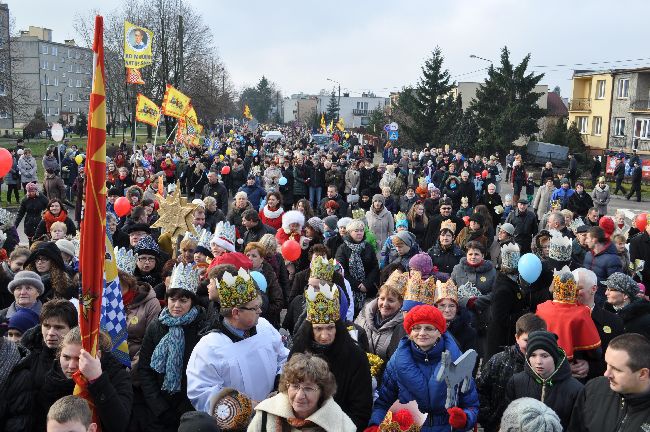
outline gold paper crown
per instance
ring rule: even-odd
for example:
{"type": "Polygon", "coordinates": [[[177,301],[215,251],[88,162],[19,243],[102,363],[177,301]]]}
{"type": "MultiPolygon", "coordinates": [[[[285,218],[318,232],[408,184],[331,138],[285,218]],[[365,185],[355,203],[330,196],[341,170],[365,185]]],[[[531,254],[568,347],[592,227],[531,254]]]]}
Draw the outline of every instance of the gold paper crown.
{"type": "Polygon", "coordinates": [[[305,297],[306,303],[307,320],[313,324],[330,324],[334,323],[340,319],[340,306],[338,289],[335,285],[321,284],[318,292],[311,286],[307,289],[305,297]]]}
{"type": "Polygon", "coordinates": [[[440,231],[443,229],[448,229],[452,231],[452,233],[455,233],[456,229],[456,224],[449,219],[443,221],[440,226],[440,231]]]}
{"type": "Polygon", "coordinates": [[[406,288],[409,278],[409,274],[406,272],[402,272],[399,270],[394,270],[390,275],[385,282],[384,285],[390,285],[397,288],[400,292],[403,297],[405,294],[406,288]]]}
{"type": "Polygon", "coordinates": [[[560,271],[554,271],[553,284],[553,301],[572,304],[577,304],[578,288],[575,279],[568,266],[564,266],[560,271]]]}
{"type": "Polygon", "coordinates": [[[393,411],[388,411],[384,419],[379,426],[379,432],[420,432],[421,428],[414,423],[409,426],[408,429],[402,429],[399,423],[393,420],[393,411]]]}
{"type": "Polygon", "coordinates": [[[218,290],[220,302],[222,308],[231,308],[243,305],[255,299],[258,294],[254,281],[248,272],[241,267],[237,274],[233,276],[229,272],[225,272],[222,278],[219,282],[218,290]]]}
{"type": "Polygon", "coordinates": [[[552,200],[550,203],[551,208],[553,208],[557,207],[561,208],[562,204],[560,200],[559,199],[557,200],[552,200]]]}
{"type": "Polygon", "coordinates": [[[363,209],[359,208],[358,209],[352,210],[352,215],[353,219],[356,219],[361,220],[365,218],[365,212],[363,209]]]}
{"type": "Polygon", "coordinates": [[[328,260],[326,257],[314,255],[311,262],[311,268],[309,277],[318,279],[332,283],[335,270],[336,263],[334,259],[328,260]]]}
{"type": "Polygon", "coordinates": [[[396,224],[400,221],[405,220],[407,219],[406,214],[400,211],[394,216],[394,220],[396,224]]]}
{"type": "Polygon", "coordinates": [[[377,378],[381,372],[384,361],[382,358],[375,354],[371,353],[366,353],[370,367],[371,376],[377,378]]]}
{"type": "Polygon", "coordinates": [[[413,271],[406,285],[406,290],[404,296],[404,301],[409,300],[430,305],[434,305],[434,301],[436,288],[436,282],[434,277],[430,277],[423,281],[420,271],[413,271]]]}
{"type": "Polygon", "coordinates": [[[457,303],[458,303],[458,289],[451,278],[444,283],[439,280],[436,283],[435,298],[435,303],[443,299],[450,299],[457,303]]]}

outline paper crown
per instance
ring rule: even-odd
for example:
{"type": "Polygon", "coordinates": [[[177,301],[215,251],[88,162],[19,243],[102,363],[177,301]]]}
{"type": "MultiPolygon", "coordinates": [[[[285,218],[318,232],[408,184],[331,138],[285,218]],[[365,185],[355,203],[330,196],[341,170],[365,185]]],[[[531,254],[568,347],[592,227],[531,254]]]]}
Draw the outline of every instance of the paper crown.
{"type": "Polygon", "coordinates": [[[199,234],[198,241],[198,245],[197,245],[209,250],[210,248],[210,242],[212,235],[210,231],[203,229],[199,234]]]}
{"type": "Polygon", "coordinates": [[[394,221],[396,225],[401,221],[406,221],[407,219],[406,214],[400,211],[394,217],[394,221]]]}
{"type": "Polygon", "coordinates": [[[482,294],[471,282],[467,282],[458,287],[458,294],[459,302],[466,304],[469,299],[473,297],[478,297],[482,295],[482,294]]]}
{"type": "Polygon", "coordinates": [[[501,259],[501,266],[506,269],[517,269],[518,262],[520,257],[520,249],[517,243],[508,243],[502,246],[500,255],[501,259]]]}
{"type": "Polygon", "coordinates": [[[553,300],[557,302],[576,304],[577,300],[578,288],[574,277],[568,266],[564,266],[559,272],[554,270],[553,283],[553,300]]]}
{"type": "Polygon", "coordinates": [[[557,233],[553,232],[551,237],[549,249],[549,259],[551,259],[562,262],[566,261],[570,261],[572,253],[572,241],[570,238],[562,236],[558,231],[557,233]]]}
{"type": "Polygon", "coordinates": [[[333,275],[335,271],[336,263],[334,259],[328,260],[326,257],[314,255],[311,262],[310,271],[309,277],[318,279],[332,283],[333,281],[333,275]]]}
{"type": "Polygon", "coordinates": [[[196,294],[199,284],[199,274],[196,267],[191,264],[178,263],[174,266],[170,280],[169,289],[179,288],[190,292],[196,294]]]}
{"type": "Polygon", "coordinates": [[[230,252],[235,252],[236,233],[235,226],[226,221],[220,221],[216,226],[214,235],[212,237],[210,243],[221,247],[226,250],[230,252]]]}
{"type": "Polygon", "coordinates": [[[461,205],[466,206],[470,205],[469,204],[469,198],[464,196],[462,197],[461,198],[461,205]]]}
{"type": "Polygon", "coordinates": [[[9,226],[14,224],[15,216],[14,214],[10,212],[3,208],[0,208],[0,228],[9,226]]]}
{"type": "Polygon", "coordinates": [[[250,422],[253,412],[252,402],[247,396],[232,388],[225,388],[212,398],[210,402],[210,415],[214,418],[219,430],[244,430],[250,422]]]}
{"type": "Polygon", "coordinates": [[[394,287],[399,290],[402,296],[406,295],[405,294],[406,288],[409,278],[408,272],[402,272],[399,270],[394,270],[390,275],[384,283],[384,285],[390,285],[394,287]]]}
{"type": "Polygon", "coordinates": [[[557,200],[552,200],[550,203],[551,208],[561,208],[562,206],[562,204],[560,200],[559,199],[557,200]]]}
{"type": "Polygon", "coordinates": [[[420,272],[413,270],[406,285],[406,290],[404,296],[404,300],[424,304],[433,305],[434,301],[436,286],[436,282],[434,277],[430,277],[425,280],[423,280],[420,272]]]}
{"type": "Polygon", "coordinates": [[[580,226],[584,226],[585,225],[582,219],[578,217],[572,221],[568,228],[573,232],[576,233],[576,231],[580,226]]]}
{"type": "Polygon", "coordinates": [[[224,273],[222,278],[219,282],[218,290],[220,302],[222,308],[232,308],[243,305],[255,299],[258,294],[254,281],[248,271],[240,268],[237,274],[233,275],[228,272],[224,273]]]}
{"type": "Polygon", "coordinates": [[[160,251],[159,246],[153,238],[149,234],[139,240],[134,248],[134,251],[137,255],[142,254],[150,254],[156,256],[158,255],[160,251]]]}
{"type": "Polygon", "coordinates": [[[187,239],[191,239],[197,241],[197,243],[202,233],[206,232],[207,230],[198,225],[194,225],[195,234],[190,231],[186,231],[185,236],[184,234],[183,240],[187,239]]]}
{"type": "Polygon", "coordinates": [[[452,231],[452,233],[455,233],[456,229],[456,224],[449,219],[448,219],[444,221],[443,221],[440,226],[440,231],[444,230],[442,229],[447,229],[452,231]]]}
{"type": "Polygon", "coordinates": [[[443,299],[450,299],[457,303],[458,303],[458,289],[452,279],[449,279],[445,282],[441,282],[439,279],[436,283],[436,287],[434,299],[435,303],[443,299]]]}
{"type": "Polygon", "coordinates": [[[365,218],[365,212],[363,209],[359,208],[357,209],[352,210],[352,215],[353,219],[356,219],[361,220],[365,218]]]}
{"type": "Polygon", "coordinates": [[[334,323],[340,319],[340,309],[339,292],[336,285],[321,284],[318,292],[311,286],[307,289],[305,297],[306,303],[307,320],[313,324],[330,324],[334,323]]]}
{"type": "Polygon", "coordinates": [[[123,271],[126,273],[133,274],[136,266],[136,254],[130,249],[114,247],[114,252],[116,264],[118,269],[123,271]]]}

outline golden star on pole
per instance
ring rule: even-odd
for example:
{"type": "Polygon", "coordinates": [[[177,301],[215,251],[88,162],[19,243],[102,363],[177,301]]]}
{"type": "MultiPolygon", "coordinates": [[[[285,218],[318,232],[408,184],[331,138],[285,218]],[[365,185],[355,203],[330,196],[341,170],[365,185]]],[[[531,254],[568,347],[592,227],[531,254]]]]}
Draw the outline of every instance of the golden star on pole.
{"type": "Polygon", "coordinates": [[[157,195],[155,197],[159,203],[158,213],[160,217],[150,228],[161,228],[163,232],[170,233],[172,240],[180,235],[184,235],[187,231],[196,236],[196,232],[193,223],[193,212],[198,206],[187,202],[187,199],[181,196],[180,187],[178,183],[175,191],[164,198],[157,195]]]}

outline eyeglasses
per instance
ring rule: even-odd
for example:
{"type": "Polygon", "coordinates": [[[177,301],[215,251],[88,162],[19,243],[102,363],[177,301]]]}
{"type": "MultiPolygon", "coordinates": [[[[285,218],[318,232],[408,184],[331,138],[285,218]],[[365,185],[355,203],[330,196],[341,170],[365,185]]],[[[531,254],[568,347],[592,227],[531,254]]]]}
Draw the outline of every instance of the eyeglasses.
{"type": "Polygon", "coordinates": [[[422,326],[416,325],[412,327],[411,332],[424,333],[432,333],[438,330],[435,327],[431,326],[422,326]]]}
{"type": "Polygon", "coordinates": [[[262,306],[260,305],[257,306],[247,307],[242,306],[238,307],[235,308],[242,310],[260,312],[261,314],[262,310],[262,306]]]}
{"type": "Polygon", "coordinates": [[[299,384],[289,384],[289,389],[296,392],[302,390],[305,395],[312,395],[320,390],[318,389],[320,388],[307,386],[303,386],[299,384]]]}
{"type": "Polygon", "coordinates": [[[137,258],[139,262],[153,262],[157,259],[154,257],[142,256],[137,258]]]}

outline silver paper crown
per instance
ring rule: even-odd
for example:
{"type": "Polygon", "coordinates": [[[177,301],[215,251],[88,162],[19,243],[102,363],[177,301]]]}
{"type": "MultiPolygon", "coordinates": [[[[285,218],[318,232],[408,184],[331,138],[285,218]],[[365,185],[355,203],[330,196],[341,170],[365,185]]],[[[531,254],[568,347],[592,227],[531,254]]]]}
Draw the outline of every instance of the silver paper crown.
{"type": "Polygon", "coordinates": [[[570,238],[562,236],[559,232],[557,233],[551,233],[553,234],[550,241],[549,252],[549,259],[562,262],[571,260],[572,250],[572,241],[570,238]]]}
{"type": "Polygon", "coordinates": [[[2,248],[3,247],[5,242],[7,238],[7,236],[1,229],[0,231],[0,248],[2,248]]]}
{"type": "Polygon", "coordinates": [[[205,229],[198,225],[194,225],[195,230],[196,234],[193,234],[189,231],[186,232],[183,238],[183,240],[188,239],[192,239],[198,242],[202,234],[208,230],[205,229]]]}
{"type": "Polygon", "coordinates": [[[209,250],[210,250],[210,241],[212,236],[211,232],[205,229],[203,229],[199,234],[198,242],[198,246],[201,246],[209,250]]]}
{"type": "Polygon", "coordinates": [[[173,269],[169,286],[170,289],[179,288],[190,292],[196,294],[199,283],[199,274],[196,268],[191,264],[177,263],[173,269]]]}
{"type": "Polygon", "coordinates": [[[501,263],[502,267],[510,269],[516,269],[520,256],[520,249],[517,243],[509,243],[504,245],[501,249],[501,263]]]}
{"type": "Polygon", "coordinates": [[[568,228],[573,232],[576,233],[577,228],[578,228],[585,225],[582,219],[578,217],[572,221],[568,228]]]}
{"type": "Polygon", "coordinates": [[[136,256],[131,249],[121,248],[115,247],[114,252],[116,263],[118,269],[130,274],[133,274],[136,266],[136,256]]]}
{"type": "Polygon", "coordinates": [[[0,208],[0,227],[6,227],[10,225],[13,225],[15,220],[15,215],[12,213],[3,208],[0,208]]]}
{"type": "Polygon", "coordinates": [[[228,221],[220,221],[216,226],[214,236],[213,234],[212,240],[216,240],[220,238],[226,240],[230,243],[234,245],[236,240],[236,229],[235,225],[231,225],[228,221]]]}
{"type": "Polygon", "coordinates": [[[467,282],[459,287],[458,288],[458,294],[459,302],[466,304],[469,299],[473,297],[478,297],[482,295],[480,291],[470,282],[467,282]]]}

